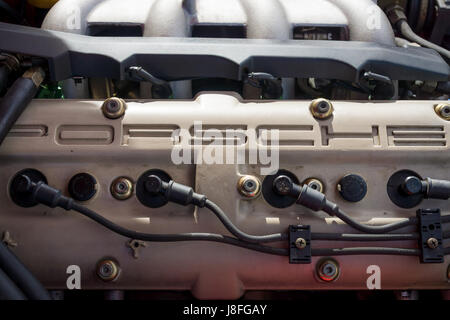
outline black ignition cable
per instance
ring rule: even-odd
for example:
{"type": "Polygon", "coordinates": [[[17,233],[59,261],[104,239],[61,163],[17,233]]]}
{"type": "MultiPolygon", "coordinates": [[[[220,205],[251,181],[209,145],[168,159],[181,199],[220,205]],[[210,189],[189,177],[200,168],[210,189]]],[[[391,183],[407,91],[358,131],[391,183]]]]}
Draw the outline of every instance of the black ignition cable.
{"type": "MultiPolygon", "coordinates": [[[[95,221],[108,229],[125,237],[138,240],[154,242],[199,241],[219,242],[274,255],[290,256],[288,249],[260,245],[257,241],[268,242],[287,240],[288,236],[284,234],[278,234],[258,236],[249,235],[235,227],[221,209],[211,201],[207,200],[205,196],[195,193],[192,188],[172,181],[167,183],[162,181],[156,175],[153,183],[155,192],[159,191],[165,194],[170,201],[183,205],[194,204],[200,207],[206,207],[214,212],[229,231],[237,237],[249,238],[253,242],[217,234],[205,233],[159,234],[151,234],[132,231],[122,227],[105,218],[94,211],[76,202],[71,198],[62,195],[61,191],[51,187],[41,181],[36,183],[31,181],[26,175],[21,175],[21,193],[31,193],[34,201],[48,206],[52,208],[60,207],[66,210],[73,210],[95,221]]],[[[312,256],[341,255],[405,255],[416,256],[420,254],[420,250],[416,249],[373,247],[355,247],[353,248],[337,248],[333,249],[321,248],[312,249],[312,256]]],[[[346,241],[379,241],[402,240],[417,240],[417,234],[357,235],[340,235],[321,233],[312,235],[313,239],[320,240],[336,239],[346,241]]]]}

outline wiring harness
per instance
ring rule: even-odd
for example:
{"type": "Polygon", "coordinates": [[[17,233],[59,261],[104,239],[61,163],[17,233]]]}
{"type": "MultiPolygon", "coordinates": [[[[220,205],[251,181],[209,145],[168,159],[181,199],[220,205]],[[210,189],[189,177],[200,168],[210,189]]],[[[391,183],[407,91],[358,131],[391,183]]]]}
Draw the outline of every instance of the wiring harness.
{"type": "MultiPolygon", "coordinates": [[[[105,218],[94,211],[76,202],[72,198],[64,196],[60,190],[51,187],[41,181],[36,183],[25,175],[21,175],[21,192],[30,193],[35,201],[53,208],[60,207],[66,210],[73,210],[95,221],[110,230],[125,237],[138,240],[154,242],[199,241],[207,241],[218,242],[274,255],[291,256],[290,248],[280,248],[262,244],[286,241],[293,242],[289,233],[282,233],[263,235],[251,235],[237,228],[220,207],[203,195],[194,192],[193,188],[172,181],[164,182],[157,176],[150,176],[147,185],[148,189],[155,193],[160,193],[166,196],[169,201],[183,205],[195,205],[202,208],[208,208],[234,237],[210,233],[153,234],[137,232],[124,228],[105,218]]],[[[298,203],[316,211],[321,210],[340,218],[350,226],[365,233],[359,234],[311,233],[311,240],[367,241],[382,241],[421,240],[421,236],[419,232],[400,234],[386,234],[390,232],[409,226],[418,226],[419,218],[410,218],[400,222],[381,226],[367,226],[355,221],[339,209],[337,205],[326,199],[324,195],[306,186],[300,187],[290,183],[290,191],[281,181],[286,176],[281,176],[282,178],[273,182],[282,191],[295,195],[300,190],[298,203]]],[[[396,255],[421,256],[421,248],[411,248],[361,247],[353,247],[351,248],[311,248],[311,256],[346,255],[396,255]]],[[[450,255],[450,248],[441,248],[442,255],[450,255]]],[[[442,216],[442,223],[450,223],[450,216],[442,216]]],[[[444,239],[450,238],[450,232],[446,230],[443,234],[444,239]]]]}

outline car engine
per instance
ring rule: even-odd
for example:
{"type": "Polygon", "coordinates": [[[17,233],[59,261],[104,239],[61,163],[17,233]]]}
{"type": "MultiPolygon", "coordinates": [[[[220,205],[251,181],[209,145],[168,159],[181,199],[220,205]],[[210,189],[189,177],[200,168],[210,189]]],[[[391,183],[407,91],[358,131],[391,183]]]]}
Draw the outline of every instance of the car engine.
{"type": "Polygon", "coordinates": [[[154,298],[216,300],[293,298],[330,292],[352,294],[360,300],[382,292],[384,296],[408,301],[431,296],[450,300],[450,1],[443,0],[99,0],[0,1],[0,240],[0,299],[62,299],[100,297],[108,300],[154,298]]]}

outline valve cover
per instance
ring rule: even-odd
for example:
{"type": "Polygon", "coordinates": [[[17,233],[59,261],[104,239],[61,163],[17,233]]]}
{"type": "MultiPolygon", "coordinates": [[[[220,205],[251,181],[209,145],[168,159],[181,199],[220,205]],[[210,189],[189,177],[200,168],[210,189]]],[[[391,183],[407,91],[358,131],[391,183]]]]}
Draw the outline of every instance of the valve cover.
{"type": "MultiPolygon", "coordinates": [[[[440,208],[442,215],[450,214],[449,201],[425,199],[413,208],[401,208],[392,202],[387,191],[388,179],[399,170],[410,170],[423,176],[450,179],[449,142],[450,123],[435,113],[436,101],[365,102],[332,101],[333,111],[327,119],[314,118],[310,109],[310,101],[242,101],[233,93],[211,93],[199,95],[192,101],[127,100],[124,115],[116,119],[105,117],[102,111],[103,101],[85,100],[34,100],[13,127],[0,150],[0,202],[2,206],[1,225],[19,245],[13,250],[48,289],[65,289],[68,266],[76,264],[82,269],[82,289],[108,289],[111,285],[96,275],[97,262],[112,258],[120,265],[121,275],[114,283],[114,289],[189,290],[197,298],[208,299],[239,298],[247,291],[258,290],[367,289],[368,268],[373,265],[381,267],[381,289],[450,289],[447,279],[448,256],[443,264],[420,264],[419,257],[370,255],[333,257],[340,267],[339,276],[329,283],[316,276],[316,268],[324,258],[313,257],[311,265],[288,264],[288,257],[275,256],[217,243],[189,242],[135,244],[76,213],[37,205],[29,208],[20,207],[13,202],[8,189],[16,173],[27,168],[37,170],[44,175],[50,185],[69,194],[70,180],[82,172],[96,194],[82,203],[118,224],[130,229],[150,233],[210,232],[228,234],[216,217],[207,210],[170,203],[157,207],[146,206],[138,198],[138,179],[148,170],[158,170],[178,182],[192,187],[219,205],[239,228],[250,234],[286,232],[289,225],[310,225],[313,232],[333,232],[356,233],[338,219],[291,204],[281,208],[273,205],[262,191],[249,196],[242,192],[240,178],[249,176],[262,184],[266,176],[279,169],[290,172],[300,183],[314,178],[327,197],[358,221],[379,225],[415,216],[418,209],[440,208]],[[128,196],[118,197],[111,185],[121,176],[130,180],[134,189],[128,196]],[[353,202],[344,199],[343,194],[351,194],[361,183],[363,179],[367,190],[353,202]]],[[[337,241],[314,241],[313,248],[373,246],[373,243],[345,243],[337,241]]],[[[379,246],[417,248],[417,241],[380,242],[379,246]]]]}

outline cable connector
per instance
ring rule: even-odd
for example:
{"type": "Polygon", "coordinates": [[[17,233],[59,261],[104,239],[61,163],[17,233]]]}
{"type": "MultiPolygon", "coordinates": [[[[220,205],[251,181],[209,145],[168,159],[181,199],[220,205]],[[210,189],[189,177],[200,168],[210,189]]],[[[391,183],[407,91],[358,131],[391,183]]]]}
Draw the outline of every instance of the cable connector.
{"type": "Polygon", "coordinates": [[[177,203],[185,206],[188,205],[193,204],[199,207],[205,207],[205,203],[207,199],[206,195],[202,195],[194,192],[193,188],[187,186],[182,184],[177,183],[172,180],[168,182],[163,181],[161,178],[155,175],[150,175],[145,184],[146,190],[151,193],[159,193],[164,195],[169,201],[177,203]]]}
{"type": "Polygon", "coordinates": [[[335,216],[339,209],[339,207],[334,203],[326,199],[326,196],[322,193],[310,187],[306,184],[302,186],[295,184],[291,178],[285,175],[282,175],[274,179],[273,186],[274,190],[280,195],[286,195],[297,199],[296,202],[298,204],[306,207],[314,211],[323,211],[327,213],[332,216],[335,216]]]}
{"type": "Polygon", "coordinates": [[[408,176],[405,180],[402,186],[403,191],[408,195],[413,195],[422,194],[424,198],[447,200],[450,198],[450,181],[446,180],[442,180],[429,178],[422,180],[418,177],[414,176],[408,176]]]}
{"type": "Polygon", "coordinates": [[[52,208],[59,207],[63,208],[66,210],[72,210],[73,199],[70,198],[63,195],[60,190],[51,187],[46,184],[42,181],[36,183],[31,181],[29,177],[25,175],[20,176],[21,181],[19,182],[20,188],[19,192],[32,194],[32,199],[38,203],[43,204],[52,208]]]}

